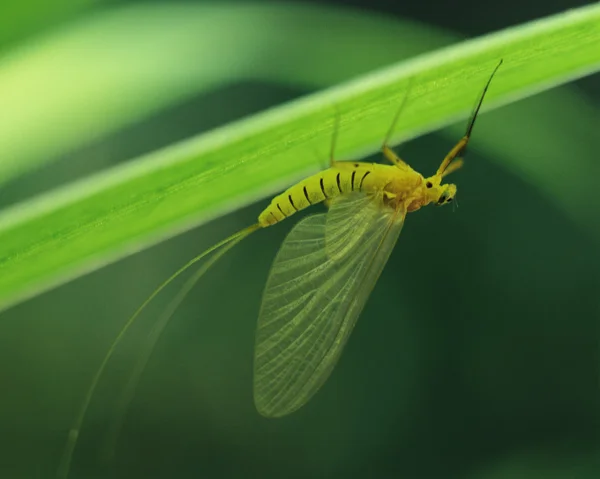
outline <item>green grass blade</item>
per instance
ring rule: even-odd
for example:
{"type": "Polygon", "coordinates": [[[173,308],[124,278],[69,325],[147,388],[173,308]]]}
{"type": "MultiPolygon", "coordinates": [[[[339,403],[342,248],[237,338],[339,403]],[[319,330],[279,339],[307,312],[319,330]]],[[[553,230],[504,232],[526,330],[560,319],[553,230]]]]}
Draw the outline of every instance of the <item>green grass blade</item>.
{"type": "MultiPolygon", "coordinates": [[[[397,60],[457,41],[456,37],[430,27],[361,11],[303,4],[222,3],[205,5],[175,4],[136,5],[108,11],[33,41],[0,61],[0,103],[5,114],[0,116],[0,184],[89,141],[115,131],[160,109],[217,85],[247,79],[256,79],[311,89],[319,89],[397,60]],[[215,54],[211,25],[235,31],[215,54]],[[63,71],[68,71],[75,88],[64,88],[63,71]],[[39,78],[44,78],[44,90],[38,87],[39,78]],[[92,48],[95,55],[85,54],[92,48]],[[95,45],[104,46],[99,52],[95,45]]],[[[593,226],[596,212],[578,208],[584,202],[585,188],[570,188],[568,194],[556,199],[553,193],[567,175],[569,185],[588,185],[599,173],[590,160],[590,152],[600,148],[600,141],[586,149],[579,124],[595,125],[600,121],[596,112],[581,113],[571,106],[579,99],[563,90],[556,90],[541,99],[518,104],[505,112],[507,120],[495,123],[489,133],[478,132],[478,146],[539,188],[582,225],[593,226]],[[543,142],[529,142],[527,161],[523,161],[522,141],[506,142],[506,138],[517,139],[529,134],[529,127],[514,131],[522,125],[534,125],[547,139],[543,142]],[[548,176],[547,164],[537,159],[548,159],[555,157],[570,158],[571,168],[560,175],[548,176]]],[[[454,136],[463,133],[454,128],[443,132],[454,136]]]]}
{"type": "Polygon", "coordinates": [[[414,78],[411,98],[395,135],[397,140],[409,138],[445,125],[468,115],[476,96],[499,58],[506,60],[489,91],[484,109],[489,109],[598,70],[600,63],[600,5],[594,5],[460,44],[367,75],[350,82],[232,124],[10,209],[0,216],[0,303],[3,307],[121,257],[126,254],[274,192],[301,176],[319,168],[315,150],[325,153],[329,145],[335,105],[343,112],[337,157],[354,158],[376,150],[402,97],[409,76],[414,78]]]}

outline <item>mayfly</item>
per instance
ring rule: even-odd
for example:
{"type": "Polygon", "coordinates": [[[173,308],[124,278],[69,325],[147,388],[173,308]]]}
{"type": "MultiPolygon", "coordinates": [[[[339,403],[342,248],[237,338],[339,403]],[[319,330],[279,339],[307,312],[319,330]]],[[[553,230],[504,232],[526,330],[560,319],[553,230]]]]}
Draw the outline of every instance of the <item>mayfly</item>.
{"type": "Polygon", "coordinates": [[[444,178],[461,167],[474,124],[491,81],[501,64],[500,60],[485,85],[469,121],[464,135],[445,157],[434,175],[427,178],[414,170],[393,152],[388,143],[407,98],[406,93],[382,145],[382,154],[392,165],[334,160],[337,120],[331,147],[329,168],[305,179],[274,198],[258,218],[258,222],[232,235],[192,259],[159,286],[126,323],[111,346],[93,379],[70,433],[59,471],[59,478],[68,476],[71,459],[86,412],[98,382],[111,356],[129,328],[145,307],[163,288],[191,266],[211,253],[216,252],[187,282],[156,324],[144,351],[140,356],[122,399],[120,417],[111,433],[116,438],[125,410],[154,345],[176,308],[193,286],[215,262],[234,246],[256,231],[276,224],[310,206],[326,201],[329,207],[327,212],[306,217],[297,223],[283,242],[272,266],[263,295],[257,324],[254,358],[254,401],[259,413],[267,417],[280,417],[293,412],[308,402],[329,377],[370,294],[387,261],[400,234],[407,214],[430,204],[443,205],[453,201],[458,190],[454,184],[442,183],[444,178]]]}

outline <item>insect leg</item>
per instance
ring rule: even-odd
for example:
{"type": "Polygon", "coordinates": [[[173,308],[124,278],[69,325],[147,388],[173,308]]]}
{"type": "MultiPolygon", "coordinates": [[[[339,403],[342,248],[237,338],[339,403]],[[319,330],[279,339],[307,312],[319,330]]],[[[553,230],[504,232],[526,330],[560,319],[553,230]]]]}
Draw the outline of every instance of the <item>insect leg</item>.
{"type": "Polygon", "coordinates": [[[336,162],[335,159],[335,149],[336,147],[341,115],[339,110],[336,105],[334,120],[332,136],[329,159],[330,160],[329,165],[330,167],[334,167],[336,162]]]}
{"type": "Polygon", "coordinates": [[[412,77],[409,78],[407,87],[402,101],[395,115],[386,135],[381,149],[384,156],[387,160],[401,168],[409,167],[388,145],[390,138],[396,126],[401,113],[403,110],[407,102],[408,95],[412,81],[412,77]]]}
{"type": "MultiPolygon", "coordinates": [[[[341,115],[338,107],[335,105],[335,112],[333,128],[330,150],[329,161],[329,167],[332,168],[336,166],[335,153],[340,122],[341,115]]],[[[331,199],[325,199],[324,204],[328,210],[331,205],[331,199]]]]}
{"type": "Polygon", "coordinates": [[[386,145],[382,145],[382,152],[385,158],[392,163],[401,168],[407,168],[409,167],[407,163],[406,163],[399,157],[397,155],[393,150],[386,145]]]}

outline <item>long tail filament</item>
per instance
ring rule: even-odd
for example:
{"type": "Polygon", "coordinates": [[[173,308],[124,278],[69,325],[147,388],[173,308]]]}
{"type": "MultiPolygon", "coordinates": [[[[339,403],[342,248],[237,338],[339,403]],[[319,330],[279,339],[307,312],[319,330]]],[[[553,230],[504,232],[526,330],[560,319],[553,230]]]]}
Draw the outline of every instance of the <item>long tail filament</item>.
{"type": "Polygon", "coordinates": [[[217,249],[224,248],[208,261],[188,280],[175,298],[169,305],[152,330],[147,344],[137,363],[124,392],[119,407],[117,419],[111,428],[109,438],[116,438],[121,428],[122,422],[127,406],[131,400],[140,377],[158,339],[175,311],[189,292],[197,282],[207,271],[215,263],[228,251],[245,238],[255,231],[261,228],[260,224],[255,224],[232,235],[209,248],[189,261],[166,280],[153,292],[127,321],[111,345],[94,376],[85,396],[78,414],[70,430],[61,461],[57,474],[58,479],[66,479],[69,473],[73,455],[78,439],[80,431],[92,398],[102,375],[111,357],[129,329],[145,308],[166,286],[193,265],[217,249]]]}

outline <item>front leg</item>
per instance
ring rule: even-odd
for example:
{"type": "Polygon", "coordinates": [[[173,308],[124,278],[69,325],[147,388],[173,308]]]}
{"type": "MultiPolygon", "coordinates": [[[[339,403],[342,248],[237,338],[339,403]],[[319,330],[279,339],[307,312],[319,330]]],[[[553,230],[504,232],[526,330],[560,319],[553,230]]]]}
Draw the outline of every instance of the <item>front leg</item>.
{"type": "Polygon", "coordinates": [[[382,151],[385,158],[396,166],[401,169],[411,169],[408,164],[403,161],[391,148],[384,144],[382,147],[382,151]]]}

